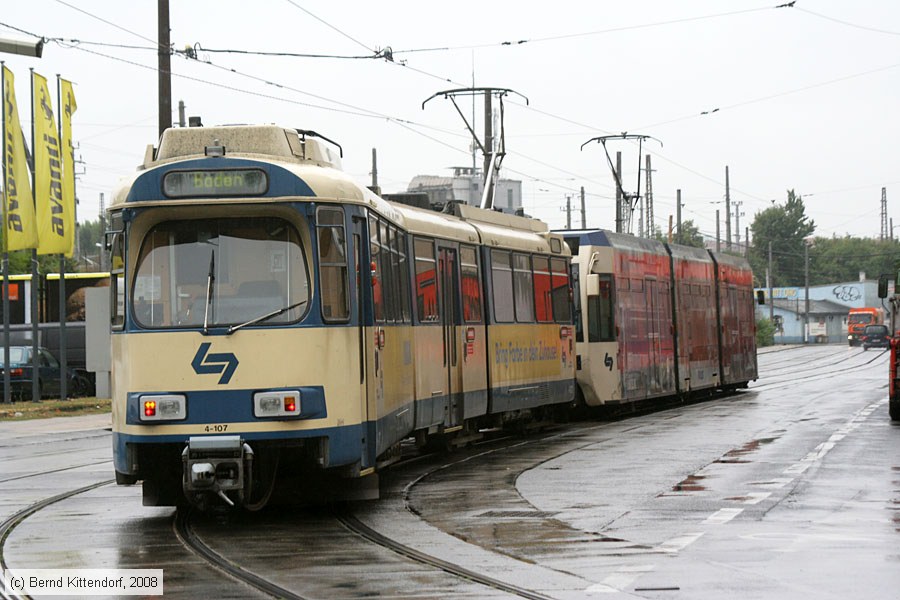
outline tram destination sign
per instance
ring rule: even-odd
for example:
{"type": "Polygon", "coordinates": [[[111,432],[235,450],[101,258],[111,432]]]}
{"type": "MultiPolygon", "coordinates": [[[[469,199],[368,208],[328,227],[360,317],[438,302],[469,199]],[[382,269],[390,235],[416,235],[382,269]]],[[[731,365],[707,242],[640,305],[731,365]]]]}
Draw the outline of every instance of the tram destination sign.
{"type": "Polygon", "coordinates": [[[166,196],[172,198],[216,197],[225,196],[255,196],[262,195],[267,191],[268,185],[266,173],[260,169],[233,169],[211,170],[196,170],[173,171],[165,174],[163,180],[163,191],[166,196]]]}

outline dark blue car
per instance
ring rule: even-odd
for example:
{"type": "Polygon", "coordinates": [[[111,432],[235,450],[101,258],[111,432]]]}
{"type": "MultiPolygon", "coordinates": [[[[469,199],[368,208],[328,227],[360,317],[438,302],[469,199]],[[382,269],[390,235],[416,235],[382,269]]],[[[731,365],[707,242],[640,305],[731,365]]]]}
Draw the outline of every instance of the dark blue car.
{"type": "MultiPolygon", "coordinates": [[[[11,346],[9,350],[10,362],[9,367],[12,399],[27,400],[32,399],[32,346],[11,346]]],[[[38,389],[40,398],[53,397],[57,399],[60,395],[60,375],[61,369],[58,361],[46,348],[38,347],[39,364],[38,389]]],[[[67,383],[67,395],[76,396],[83,395],[89,387],[89,382],[84,375],[69,368],[67,383]]],[[[0,368],[0,397],[2,397],[3,368],[0,368]]],[[[4,352],[0,347],[0,367],[4,367],[4,352]]]]}
{"type": "Polygon", "coordinates": [[[870,348],[890,348],[890,334],[887,325],[867,325],[862,336],[862,343],[864,351],[870,348]]]}

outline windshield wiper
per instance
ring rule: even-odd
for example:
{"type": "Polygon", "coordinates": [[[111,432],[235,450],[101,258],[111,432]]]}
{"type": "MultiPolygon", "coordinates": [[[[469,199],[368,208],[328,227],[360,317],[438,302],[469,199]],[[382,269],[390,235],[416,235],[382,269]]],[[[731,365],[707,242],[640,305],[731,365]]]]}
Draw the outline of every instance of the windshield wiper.
{"type": "Polygon", "coordinates": [[[208,325],[209,311],[212,301],[212,292],[215,279],[214,271],[215,269],[215,249],[211,250],[210,263],[207,286],[207,291],[203,330],[204,334],[208,334],[208,325]]]}
{"type": "Polygon", "coordinates": [[[307,300],[303,300],[293,304],[276,310],[245,322],[238,325],[233,325],[228,328],[225,335],[229,335],[238,330],[247,326],[260,323],[280,315],[284,313],[307,303],[307,300]]]}

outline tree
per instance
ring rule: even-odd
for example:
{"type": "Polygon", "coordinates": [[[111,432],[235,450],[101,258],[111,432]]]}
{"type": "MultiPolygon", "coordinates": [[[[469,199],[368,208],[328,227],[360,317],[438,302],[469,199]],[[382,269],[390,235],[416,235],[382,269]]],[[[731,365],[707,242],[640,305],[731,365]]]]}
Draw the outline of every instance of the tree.
{"type": "MultiPolygon", "coordinates": [[[[681,222],[681,229],[673,234],[672,239],[672,243],[699,248],[705,248],[704,238],[692,220],[687,220],[681,222]]],[[[662,242],[668,242],[668,236],[664,234],[661,230],[656,229],[651,237],[662,242]]]]}
{"type": "Polygon", "coordinates": [[[105,225],[102,219],[95,221],[87,221],[79,223],[78,229],[79,243],[82,254],[86,254],[90,255],[98,252],[96,244],[103,243],[105,225]]]}
{"type": "Polygon", "coordinates": [[[842,238],[828,238],[816,237],[810,245],[810,285],[817,285],[840,282],[857,281],[861,272],[865,273],[867,279],[874,279],[883,274],[888,274],[893,278],[896,272],[897,261],[900,257],[900,241],[871,239],[846,236],[842,238]]]}
{"type": "Polygon", "coordinates": [[[700,248],[705,248],[704,238],[700,232],[698,227],[694,224],[692,220],[681,221],[681,226],[678,232],[673,235],[673,242],[677,244],[700,248]]]}
{"type": "Polygon", "coordinates": [[[772,272],[770,273],[772,284],[776,286],[801,285],[804,280],[804,266],[806,238],[815,231],[815,223],[806,216],[802,198],[792,190],[788,190],[786,204],[780,205],[776,204],[756,214],[750,228],[752,233],[753,242],[750,249],[750,262],[754,272],[761,280],[768,267],[769,245],[771,241],[772,253],[772,272]]]}
{"type": "Polygon", "coordinates": [[[775,327],[772,321],[766,318],[756,320],[756,336],[757,346],[760,347],[770,346],[774,345],[774,341],[775,327]]]}

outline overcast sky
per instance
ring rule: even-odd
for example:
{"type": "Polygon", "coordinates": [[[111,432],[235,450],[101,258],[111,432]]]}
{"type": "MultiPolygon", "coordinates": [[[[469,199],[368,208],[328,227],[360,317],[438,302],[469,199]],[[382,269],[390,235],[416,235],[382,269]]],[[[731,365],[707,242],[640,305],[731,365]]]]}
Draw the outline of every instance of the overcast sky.
{"type": "MultiPolygon", "coordinates": [[[[378,150],[379,183],[386,192],[403,191],[416,174],[448,175],[452,166],[471,166],[470,137],[451,102],[437,97],[422,108],[423,100],[443,90],[474,85],[509,88],[529,99],[509,95],[505,104],[507,148],[503,177],[522,180],[525,210],[556,228],[565,227],[565,197],[585,188],[588,227],[615,228],[614,183],[601,145],[580,145],[596,136],[625,132],[654,136],[643,148],[652,154],[656,226],[665,228],[681,188],[684,219],[692,219],[702,232],[715,235],[715,209],[721,210],[724,239],[725,166],[730,166],[731,201],[741,202],[740,235],[759,210],[785,200],[788,188],[801,194],[818,235],[880,236],[881,189],[887,187],[888,211],[900,231],[900,102],[900,4],[894,0],[798,0],[791,8],[760,0],[666,0],[518,2],[313,2],[306,0],[184,0],[170,3],[171,39],[174,49],[197,48],[197,59],[172,56],[174,122],[179,99],[206,124],[269,123],[318,131],[343,145],[345,170],[363,185],[370,182],[372,147],[378,150]],[[215,52],[219,50],[367,57],[390,46],[394,59],[276,57],[215,52]]],[[[135,170],[147,145],[158,141],[156,53],[157,2],[96,0],[4,0],[0,18],[0,37],[30,39],[18,29],[49,39],[41,59],[1,55],[15,74],[21,121],[29,128],[29,67],[52,79],[58,74],[74,82],[78,107],[72,126],[83,173],[78,181],[79,220],[96,220],[101,192],[109,200],[119,178],[135,170]]],[[[637,191],[638,147],[630,142],[608,142],[610,152],[623,151],[625,190],[637,191]]],[[[483,106],[478,104],[476,130],[481,134],[483,106]]],[[[471,114],[470,99],[460,106],[471,114]]]]}

